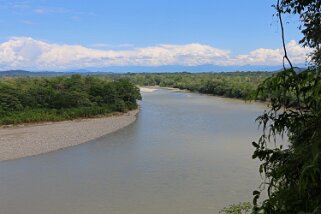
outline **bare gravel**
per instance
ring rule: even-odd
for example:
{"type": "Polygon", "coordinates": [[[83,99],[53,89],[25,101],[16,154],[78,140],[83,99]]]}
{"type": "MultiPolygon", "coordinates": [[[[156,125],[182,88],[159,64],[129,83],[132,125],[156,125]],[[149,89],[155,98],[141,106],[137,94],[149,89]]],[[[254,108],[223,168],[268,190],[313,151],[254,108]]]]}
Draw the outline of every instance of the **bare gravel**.
{"type": "Polygon", "coordinates": [[[20,158],[49,152],[84,143],[123,128],[127,126],[135,121],[139,110],[134,110],[127,113],[116,116],[88,119],[82,119],[69,121],[45,123],[10,127],[0,128],[0,161],[20,158]]]}

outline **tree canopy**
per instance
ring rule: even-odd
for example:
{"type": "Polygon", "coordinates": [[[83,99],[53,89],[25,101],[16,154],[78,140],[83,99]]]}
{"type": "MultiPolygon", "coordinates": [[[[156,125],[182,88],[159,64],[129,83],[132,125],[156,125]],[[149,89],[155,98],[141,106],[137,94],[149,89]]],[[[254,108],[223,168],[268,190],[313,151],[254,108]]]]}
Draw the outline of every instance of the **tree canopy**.
{"type": "MultiPolygon", "coordinates": [[[[250,99],[255,97],[256,91],[259,84],[263,82],[266,78],[271,76],[273,74],[270,72],[233,72],[211,73],[191,73],[184,72],[180,73],[174,73],[132,74],[128,74],[124,75],[135,84],[145,86],[153,86],[172,87],[176,88],[189,90],[189,91],[221,96],[244,99],[250,99]]],[[[260,97],[260,99],[264,100],[264,97],[260,97]]]]}
{"type": "Polygon", "coordinates": [[[304,46],[315,47],[319,47],[321,43],[321,1],[317,0],[281,0],[280,5],[283,13],[288,13],[299,14],[302,22],[300,28],[304,36],[300,41],[304,46]]]}
{"type": "Polygon", "coordinates": [[[127,79],[121,79],[114,81],[108,78],[100,77],[83,77],[79,75],[73,75],[69,77],[29,78],[31,77],[19,78],[4,78],[0,79],[0,124],[9,124],[16,123],[71,119],[79,117],[88,117],[97,115],[110,113],[115,111],[124,112],[137,107],[136,99],[141,99],[139,89],[127,79]]]}
{"type": "Polygon", "coordinates": [[[257,119],[263,127],[263,133],[257,142],[252,142],[255,149],[253,157],[260,160],[261,164],[259,170],[264,176],[261,188],[257,191],[253,191],[254,199],[254,213],[280,214],[297,213],[314,214],[321,213],[321,94],[320,55],[321,33],[321,18],[320,9],[321,1],[317,0],[280,0],[276,6],[280,17],[284,13],[290,13],[299,14],[302,22],[301,29],[304,36],[300,42],[304,45],[316,49],[312,54],[312,60],[313,66],[305,71],[297,73],[292,67],[272,76],[267,79],[259,86],[258,95],[267,97],[270,102],[270,110],[261,115],[257,119]],[[282,145],[277,139],[279,135],[288,137],[288,145],[282,145]],[[258,202],[259,195],[266,190],[268,197],[261,203],[258,202]]]}
{"type": "Polygon", "coordinates": [[[303,38],[299,41],[303,46],[307,46],[315,49],[312,55],[312,62],[320,66],[321,64],[321,5],[321,0],[281,0],[275,5],[280,7],[281,13],[287,13],[298,14],[300,17],[301,23],[299,26],[299,28],[303,34],[303,38]]]}

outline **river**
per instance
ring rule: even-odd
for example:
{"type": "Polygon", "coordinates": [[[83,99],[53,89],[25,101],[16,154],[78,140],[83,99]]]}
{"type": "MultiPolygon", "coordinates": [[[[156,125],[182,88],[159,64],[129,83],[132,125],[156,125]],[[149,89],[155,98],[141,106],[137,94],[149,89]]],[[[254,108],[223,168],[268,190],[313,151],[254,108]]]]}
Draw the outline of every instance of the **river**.
{"type": "Polygon", "coordinates": [[[257,140],[260,133],[254,120],[264,109],[264,105],[256,103],[247,103],[243,101],[162,89],[152,92],[144,92],[141,108],[137,121],[128,127],[85,144],[41,155],[15,160],[0,162],[0,214],[167,214],[199,214],[216,213],[228,204],[252,200],[252,191],[257,188],[260,182],[260,177],[258,173],[258,163],[250,158],[253,151],[250,141],[257,140]]]}

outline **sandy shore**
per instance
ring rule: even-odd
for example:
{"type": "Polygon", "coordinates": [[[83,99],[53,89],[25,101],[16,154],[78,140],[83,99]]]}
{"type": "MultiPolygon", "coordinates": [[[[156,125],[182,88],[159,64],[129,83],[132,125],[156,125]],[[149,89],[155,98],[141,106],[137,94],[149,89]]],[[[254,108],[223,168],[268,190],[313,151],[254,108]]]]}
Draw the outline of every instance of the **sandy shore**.
{"type": "Polygon", "coordinates": [[[69,121],[47,123],[5,128],[0,128],[0,161],[20,158],[40,154],[49,152],[76,145],[87,142],[125,127],[134,122],[136,119],[137,114],[139,110],[135,110],[118,116],[113,116],[101,118],[84,119],[69,121]]]}
{"type": "Polygon", "coordinates": [[[139,87],[140,91],[143,92],[153,92],[159,90],[157,88],[153,87],[139,87]]]}
{"type": "Polygon", "coordinates": [[[170,87],[153,86],[152,86],[141,86],[139,87],[141,92],[153,92],[158,90],[163,89],[174,91],[185,92],[190,92],[190,91],[185,89],[181,89],[170,87]]]}

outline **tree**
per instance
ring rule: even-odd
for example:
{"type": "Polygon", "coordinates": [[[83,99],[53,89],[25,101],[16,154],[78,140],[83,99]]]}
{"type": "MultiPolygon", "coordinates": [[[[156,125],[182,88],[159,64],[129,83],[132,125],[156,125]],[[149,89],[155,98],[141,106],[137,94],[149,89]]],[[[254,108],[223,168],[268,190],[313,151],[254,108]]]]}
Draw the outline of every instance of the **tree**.
{"type": "Polygon", "coordinates": [[[312,55],[312,62],[317,65],[321,66],[321,6],[321,0],[282,0],[277,3],[276,7],[280,15],[286,13],[298,14],[302,22],[299,28],[304,36],[300,41],[301,44],[308,47],[315,48],[315,50],[312,55]]]}
{"type": "Polygon", "coordinates": [[[320,24],[321,14],[321,2],[318,0],[282,0],[280,3],[281,8],[283,13],[290,13],[299,14],[301,19],[303,23],[300,27],[304,36],[300,42],[311,47],[315,47],[320,46],[321,42],[321,28],[320,24]]]}
{"type": "Polygon", "coordinates": [[[7,124],[14,124],[26,122],[53,121],[83,117],[89,117],[107,114],[114,111],[119,111],[123,112],[137,108],[137,99],[141,99],[139,89],[133,84],[127,80],[120,79],[113,81],[111,79],[103,77],[85,77],[78,75],[73,75],[69,77],[51,77],[47,78],[43,77],[27,78],[4,78],[0,79],[0,125],[7,124]]]}
{"type": "Polygon", "coordinates": [[[266,176],[261,187],[267,187],[266,191],[268,196],[260,205],[258,199],[264,188],[253,192],[254,196],[254,213],[275,213],[279,214],[294,213],[321,213],[321,94],[320,55],[321,34],[320,11],[321,1],[317,0],[282,0],[275,6],[281,23],[283,44],[284,42],[284,31],[282,23],[282,14],[287,13],[294,13],[300,15],[302,22],[301,30],[304,36],[300,43],[316,49],[312,54],[312,61],[314,67],[300,73],[296,73],[292,66],[291,62],[286,53],[286,48],[284,59],[288,61],[291,67],[269,78],[262,83],[258,90],[258,95],[269,98],[270,103],[270,110],[261,115],[257,119],[263,127],[263,133],[257,142],[252,142],[255,149],[253,157],[262,161],[259,171],[266,176]],[[288,145],[284,146],[277,143],[277,135],[285,136],[285,133],[288,137],[288,145]],[[271,142],[276,143],[271,146],[271,142]]]}

